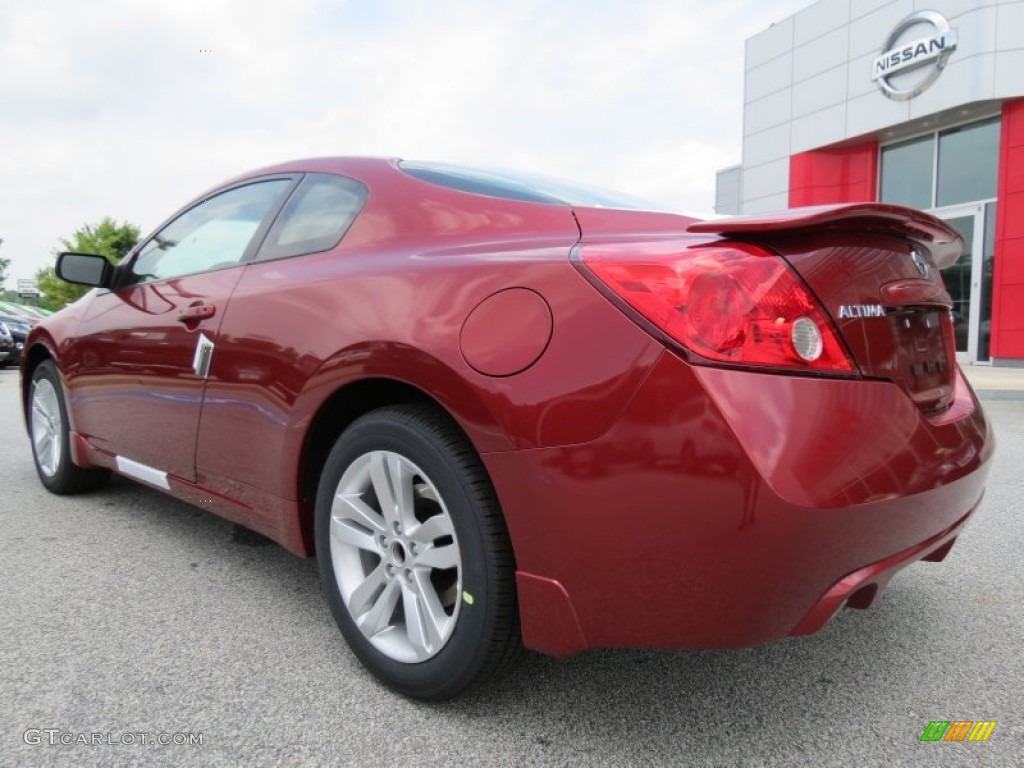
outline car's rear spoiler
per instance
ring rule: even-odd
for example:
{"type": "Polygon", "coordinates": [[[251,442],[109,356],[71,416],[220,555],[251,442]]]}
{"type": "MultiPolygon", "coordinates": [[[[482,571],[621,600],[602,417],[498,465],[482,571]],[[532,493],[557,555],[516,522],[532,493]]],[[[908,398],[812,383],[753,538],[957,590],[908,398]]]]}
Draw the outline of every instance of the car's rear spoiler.
{"type": "Polygon", "coordinates": [[[957,262],[963,250],[964,242],[958,231],[939,218],[917,210],[901,206],[876,203],[851,203],[797,208],[774,213],[732,217],[698,222],[689,226],[688,231],[696,233],[714,233],[729,237],[769,236],[812,231],[830,230],[857,231],[894,234],[909,238],[919,243],[929,251],[936,266],[944,270],[957,262]]]}

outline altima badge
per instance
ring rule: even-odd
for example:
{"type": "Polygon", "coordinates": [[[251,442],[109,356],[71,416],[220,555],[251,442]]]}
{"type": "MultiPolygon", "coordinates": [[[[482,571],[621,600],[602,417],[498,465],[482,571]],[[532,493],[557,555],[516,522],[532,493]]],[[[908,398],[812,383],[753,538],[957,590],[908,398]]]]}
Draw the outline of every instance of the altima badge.
{"type": "Polygon", "coordinates": [[[855,305],[840,305],[838,313],[838,319],[853,318],[860,318],[883,317],[887,315],[884,306],[880,305],[866,305],[859,304],[855,305]]]}

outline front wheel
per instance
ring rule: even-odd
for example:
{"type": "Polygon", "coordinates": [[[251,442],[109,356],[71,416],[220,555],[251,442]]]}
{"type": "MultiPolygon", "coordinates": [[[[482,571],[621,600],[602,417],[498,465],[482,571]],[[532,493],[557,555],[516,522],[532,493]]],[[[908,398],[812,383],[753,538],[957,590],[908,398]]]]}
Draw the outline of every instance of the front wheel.
{"type": "Polygon", "coordinates": [[[333,615],[353,652],[373,674],[403,694],[425,699],[444,699],[491,677],[518,659],[520,644],[514,583],[514,562],[502,514],[478,456],[445,414],[424,406],[403,406],[379,409],[358,419],[343,433],[330,454],[321,477],[316,510],[316,547],[322,581],[333,615]]]}
{"type": "Polygon", "coordinates": [[[71,460],[69,440],[70,432],[60,378],[52,361],[47,360],[39,364],[33,372],[30,385],[28,422],[34,460],[38,476],[45,487],[52,492],[61,495],[78,493],[93,489],[105,483],[111,473],[106,469],[77,467],[71,460]]]}

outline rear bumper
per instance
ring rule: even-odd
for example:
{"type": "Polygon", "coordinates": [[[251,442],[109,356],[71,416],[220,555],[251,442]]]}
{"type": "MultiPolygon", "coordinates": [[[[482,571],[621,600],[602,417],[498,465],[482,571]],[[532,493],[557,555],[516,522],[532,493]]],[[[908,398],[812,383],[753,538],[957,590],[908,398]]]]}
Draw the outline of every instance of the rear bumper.
{"type": "Polygon", "coordinates": [[[843,607],[866,608],[871,605],[896,573],[909,565],[922,560],[936,562],[943,560],[951,550],[959,534],[975,510],[977,506],[957,523],[920,543],[875,563],[863,567],[845,576],[833,585],[818,601],[789,634],[794,636],[812,634],[824,627],[843,607]]]}
{"type": "Polygon", "coordinates": [[[524,643],[537,650],[563,656],[590,647],[738,647],[817,631],[845,604],[865,606],[878,595],[895,572],[915,561],[943,557],[981,499],[993,442],[986,419],[964,380],[958,378],[955,407],[938,419],[924,418],[897,386],[880,381],[819,379],[692,367],[666,351],[617,423],[597,441],[569,446],[484,455],[505,511],[516,552],[524,643]]]}

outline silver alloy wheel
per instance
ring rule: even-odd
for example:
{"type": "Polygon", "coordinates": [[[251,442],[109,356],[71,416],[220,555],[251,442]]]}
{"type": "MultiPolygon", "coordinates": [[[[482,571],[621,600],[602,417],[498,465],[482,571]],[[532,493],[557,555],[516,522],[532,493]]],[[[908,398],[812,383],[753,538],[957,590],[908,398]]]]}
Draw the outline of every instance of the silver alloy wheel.
{"type": "Polygon", "coordinates": [[[37,462],[41,472],[48,477],[53,477],[59,469],[62,447],[63,427],[57,391],[50,380],[46,378],[39,378],[33,384],[31,406],[31,433],[37,462]]]}
{"type": "Polygon", "coordinates": [[[436,655],[451,637],[458,618],[462,592],[462,561],[452,519],[435,485],[419,467],[400,454],[389,451],[373,451],[356,458],[345,470],[334,494],[330,522],[331,562],[342,599],[355,624],[378,650],[395,661],[410,663],[424,661],[436,655]]]}

